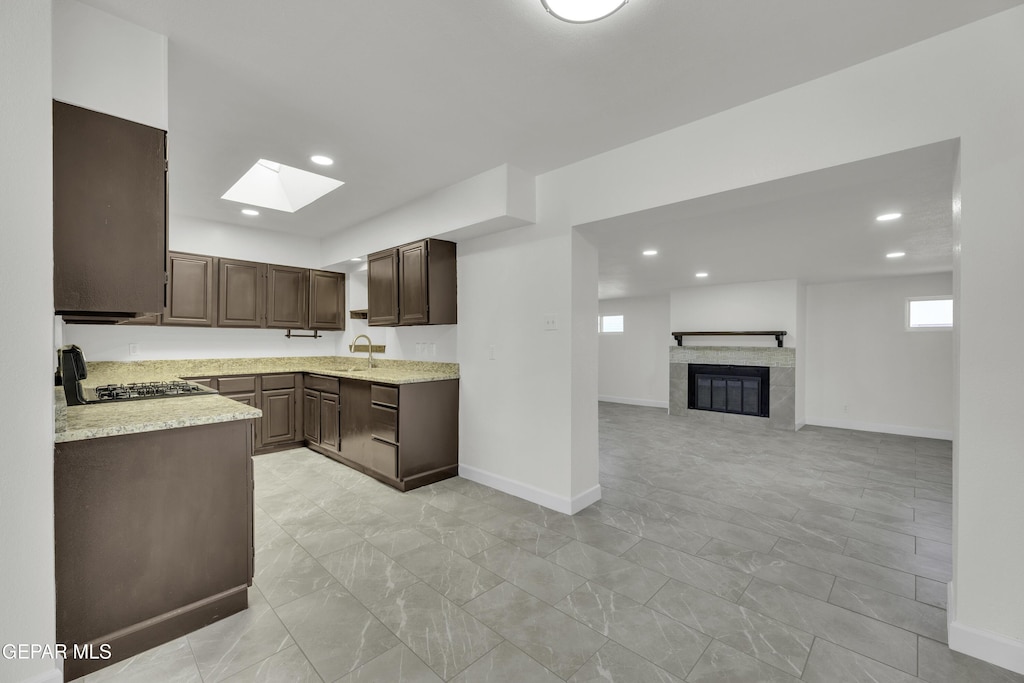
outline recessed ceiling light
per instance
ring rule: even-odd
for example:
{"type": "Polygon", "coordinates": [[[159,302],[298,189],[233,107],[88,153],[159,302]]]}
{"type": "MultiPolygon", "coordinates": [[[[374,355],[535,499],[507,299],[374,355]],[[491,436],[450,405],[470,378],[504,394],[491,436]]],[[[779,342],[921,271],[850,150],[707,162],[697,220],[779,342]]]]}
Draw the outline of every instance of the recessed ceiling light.
{"type": "Polygon", "coordinates": [[[888,258],[892,259],[904,257],[906,255],[905,252],[893,252],[886,254],[886,258],[888,258]]]}
{"type": "Polygon", "coordinates": [[[318,164],[318,165],[329,166],[333,164],[333,160],[329,157],[322,155],[313,155],[310,159],[312,162],[318,164]]]}
{"type": "Polygon", "coordinates": [[[351,261],[356,262],[361,262],[362,260],[363,259],[359,257],[355,257],[351,259],[351,261]]]}
{"type": "Polygon", "coordinates": [[[645,256],[653,256],[658,254],[658,251],[653,249],[647,249],[649,250],[645,250],[641,253],[645,256]]]}
{"type": "Polygon", "coordinates": [[[246,208],[248,209],[242,209],[241,211],[244,215],[251,216],[258,216],[260,212],[254,209],[250,209],[246,208]]]}
{"type": "Polygon", "coordinates": [[[706,272],[699,272],[695,274],[695,277],[700,278],[704,278],[708,277],[708,273],[706,272]]]}
{"type": "Polygon", "coordinates": [[[548,12],[557,18],[570,23],[589,23],[606,17],[614,13],[626,4],[628,0],[541,0],[544,7],[548,12]]]}
{"type": "Polygon", "coordinates": [[[901,218],[902,214],[897,212],[888,213],[877,216],[876,221],[883,222],[895,220],[901,218]]]}
{"type": "Polygon", "coordinates": [[[256,206],[288,212],[294,212],[343,185],[342,181],[268,160],[259,159],[221,198],[252,206],[256,206]]]}

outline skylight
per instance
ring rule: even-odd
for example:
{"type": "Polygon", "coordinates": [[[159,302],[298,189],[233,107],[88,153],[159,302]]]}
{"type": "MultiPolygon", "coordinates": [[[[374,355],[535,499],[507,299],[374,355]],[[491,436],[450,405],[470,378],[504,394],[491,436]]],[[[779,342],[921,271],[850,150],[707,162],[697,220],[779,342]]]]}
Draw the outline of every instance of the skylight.
{"type": "Polygon", "coordinates": [[[295,212],[344,184],[342,181],[261,158],[221,197],[226,200],[288,212],[295,212]]]}

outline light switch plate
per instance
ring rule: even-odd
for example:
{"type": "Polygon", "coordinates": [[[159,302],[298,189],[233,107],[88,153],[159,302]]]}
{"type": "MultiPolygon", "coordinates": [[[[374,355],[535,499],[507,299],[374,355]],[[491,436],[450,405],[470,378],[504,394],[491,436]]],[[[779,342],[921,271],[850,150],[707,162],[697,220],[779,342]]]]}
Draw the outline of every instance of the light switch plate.
{"type": "Polygon", "coordinates": [[[140,352],[139,344],[135,343],[132,343],[128,345],[129,352],[129,356],[138,356],[140,352]]]}

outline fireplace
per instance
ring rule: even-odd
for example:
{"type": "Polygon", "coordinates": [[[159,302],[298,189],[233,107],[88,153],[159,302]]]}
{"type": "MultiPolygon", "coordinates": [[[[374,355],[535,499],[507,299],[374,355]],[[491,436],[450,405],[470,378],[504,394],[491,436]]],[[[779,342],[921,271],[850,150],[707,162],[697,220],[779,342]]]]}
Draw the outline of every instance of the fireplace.
{"type": "Polygon", "coordinates": [[[692,364],[688,364],[688,409],[747,415],[759,417],[769,417],[769,404],[770,368],[762,366],[692,364]]]}

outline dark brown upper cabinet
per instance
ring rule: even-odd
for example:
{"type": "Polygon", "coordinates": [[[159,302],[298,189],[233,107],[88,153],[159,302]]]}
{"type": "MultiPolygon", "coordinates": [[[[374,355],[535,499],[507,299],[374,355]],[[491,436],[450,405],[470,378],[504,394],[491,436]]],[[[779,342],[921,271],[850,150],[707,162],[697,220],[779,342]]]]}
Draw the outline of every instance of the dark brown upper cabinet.
{"type": "Polygon", "coordinates": [[[368,325],[373,326],[396,326],[398,322],[399,289],[398,284],[398,249],[392,248],[368,255],[368,325]]]}
{"type": "Polygon", "coordinates": [[[53,188],[54,312],[74,318],[131,318],[137,315],[159,313],[164,311],[167,247],[166,133],[159,129],[60,102],[53,101],[53,188]]]}
{"type": "Polygon", "coordinates": [[[456,257],[456,244],[447,241],[427,239],[372,254],[368,260],[368,321],[371,326],[419,325],[428,324],[457,324],[456,257]]]}
{"type": "Polygon", "coordinates": [[[345,330],[345,275],[341,273],[315,270],[309,270],[309,290],[308,294],[309,312],[308,328],[316,330],[345,330]]]}
{"type": "Polygon", "coordinates": [[[307,302],[309,269],[276,265],[267,265],[267,307],[265,319],[267,327],[279,328],[302,329],[307,328],[308,316],[308,307],[307,302]]]}
{"type": "Polygon", "coordinates": [[[220,258],[218,262],[218,303],[217,326],[222,327],[264,327],[266,318],[266,282],[267,264],[220,258]]]}
{"type": "Polygon", "coordinates": [[[213,326],[216,321],[215,299],[216,289],[216,272],[214,257],[173,252],[168,252],[168,296],[167,305],[161,321],[165,325],[200,326],[213,326]]]}

